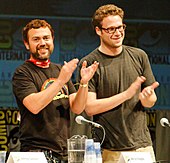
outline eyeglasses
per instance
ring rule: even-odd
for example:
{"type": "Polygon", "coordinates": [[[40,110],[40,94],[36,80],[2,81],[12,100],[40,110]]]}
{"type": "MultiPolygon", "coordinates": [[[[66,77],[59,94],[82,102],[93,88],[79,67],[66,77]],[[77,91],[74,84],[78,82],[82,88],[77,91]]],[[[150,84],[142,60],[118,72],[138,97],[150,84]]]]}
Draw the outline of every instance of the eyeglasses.
{"type": "Polygon", "coordinates": [[[123,32],[125,30],[126,26],[124,23],[123,25],[121,25],[117,27],[101,28],[99,28],[105,31],[106,33],[113,34],[115,33],[118,28],[119,33],[120,32],[123,32]]]}

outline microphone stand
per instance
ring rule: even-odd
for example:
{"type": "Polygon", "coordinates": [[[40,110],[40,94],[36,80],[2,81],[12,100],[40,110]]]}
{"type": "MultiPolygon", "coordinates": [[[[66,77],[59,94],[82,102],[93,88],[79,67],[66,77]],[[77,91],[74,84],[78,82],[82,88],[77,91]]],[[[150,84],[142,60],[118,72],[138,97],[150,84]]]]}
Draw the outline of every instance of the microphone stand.
{"type": "Polygon", "coordinates": [[[101,146],[103,144],[105,137],[106,133],[105,135],[105,130],[103,126],[101,126],[101,127],[103,131],[103,138],[101,142],[101,146]]]}
{"type": "MultiPolygon", "coordinates": [[[[103,126],[101,124],[100,127],[97,129],[102,129],[103,133],[103,137],[101,143],[100,144],[102,145],[104,141],[106,133],[105,134],[105,130],[103,126]]],[[[93,137],[95,134],[95,125],[94,127],[91,123],[92,130],[91,128],[91,133],[93,137]]]]}

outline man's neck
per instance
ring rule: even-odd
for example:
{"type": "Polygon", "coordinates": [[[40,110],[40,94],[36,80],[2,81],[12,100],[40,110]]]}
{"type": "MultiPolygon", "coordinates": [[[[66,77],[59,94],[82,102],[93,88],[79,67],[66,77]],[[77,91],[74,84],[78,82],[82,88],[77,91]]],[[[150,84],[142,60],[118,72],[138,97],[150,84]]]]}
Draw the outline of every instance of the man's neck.
{"type": "Polygon", "coordinates": [[[115,56],[119,55],[122,51],[122,46],[113,48],[108,48],[100,45],[99,47],[99,51],[100,51],[105,54],[111,56],[115,56]]]}
{"type": "Polygon", "coordinates": [[[50,60],[48,59],[43,61],[36,59],[35,59],[31,57],[29,60],[26,61],[31,62],[35,65],[42,68],[48,68],[50,63],[50,60]]]}

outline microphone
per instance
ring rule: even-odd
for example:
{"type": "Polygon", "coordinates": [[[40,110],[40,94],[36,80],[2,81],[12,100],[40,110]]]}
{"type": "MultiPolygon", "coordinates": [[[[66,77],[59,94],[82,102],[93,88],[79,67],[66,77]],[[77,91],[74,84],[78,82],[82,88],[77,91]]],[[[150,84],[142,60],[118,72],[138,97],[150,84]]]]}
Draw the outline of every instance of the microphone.
{"type": "Polygon", "coordinates": [[[76,117],[75,120],[78,124],[86,123],[94,126],[95,127],[99,128],[102,127],[100,124],[90,121],[84,118],[84,117],[80,115],[76,117]]]}
{"type": "Polygon", "coordinates": [[[163,127],[170,127],[170,124],[167,118],[161,118],[160,123],[163,127]]]}

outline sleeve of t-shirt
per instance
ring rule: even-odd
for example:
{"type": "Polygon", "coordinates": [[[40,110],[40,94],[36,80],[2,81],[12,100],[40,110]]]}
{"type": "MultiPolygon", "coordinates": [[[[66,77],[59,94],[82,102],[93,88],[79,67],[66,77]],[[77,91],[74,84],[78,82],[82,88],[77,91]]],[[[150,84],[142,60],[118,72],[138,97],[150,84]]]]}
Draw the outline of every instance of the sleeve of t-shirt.
{"type": "Polygon", "coordinates": [[[35,86],[34,82],[32,80],[32,78],[31,78],[29,73],[23,69],[19,68],[15,71],[15,72],[13,76],[12,82],[13,88],[13,92],[17,98],[21,101],[23,101],[24,98],[32,93],[34,93],[38,92],[38,91],[35,86]]]}
{"type": "Polygon", "coordinates": [[[143,70],[143,76],[147,77],[146,78],[146,80],[143,85],[144,85],[144,87],[151,85],[154,81],[155,83],[155,78],[152,70],[151,65],[149,61],[148,55],[143,51],[142,52],[142,56],[143,60],[142,64],[143,70]]]}

